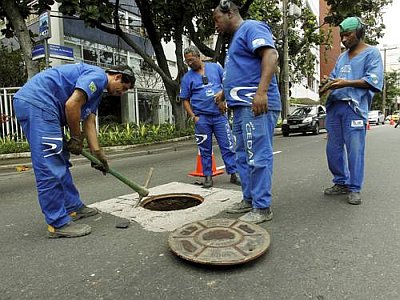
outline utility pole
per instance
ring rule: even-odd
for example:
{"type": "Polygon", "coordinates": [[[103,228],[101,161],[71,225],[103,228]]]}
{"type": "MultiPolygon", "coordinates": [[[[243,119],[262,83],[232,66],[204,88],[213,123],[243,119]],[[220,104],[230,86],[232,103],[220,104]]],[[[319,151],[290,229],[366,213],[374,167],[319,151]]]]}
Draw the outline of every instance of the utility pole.
{"type": "Polygon", "coordinates": [[[383,58],[383,64],[384,72],[383,85],[382,102],[382,106],[381,110],[385,116],[386,114],[386,98],[387,94],[386,85],[386,51],[389,50],[397,49],[399,47],[394,47],[386,48],[386,47],[382,49],[384,53],[383,58]]]}
{"type": "Polygon", "coordinates": [[[283,57],[283,68],[281,71],[283,72],[282,79],[283,82],[282,87],[282,93],[281,98],[282,102],[283,118],[287,118],[289,111],[289,68],[288,45],[288,0],[283,0],[283,57]]]}

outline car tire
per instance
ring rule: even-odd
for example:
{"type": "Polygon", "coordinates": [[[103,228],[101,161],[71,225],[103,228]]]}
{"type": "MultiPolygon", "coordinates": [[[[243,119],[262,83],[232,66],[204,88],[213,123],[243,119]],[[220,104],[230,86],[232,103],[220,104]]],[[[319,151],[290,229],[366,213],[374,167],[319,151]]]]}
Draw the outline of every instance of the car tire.
{"type": "Polygon", "coordinates": [[[316,123],[314,127],[313,134],[318,135],[320,130],[319,129],[319,123],[316,123]]]}
{"type": "Polygon", "coordinates": [[[288,137],[289,136],[289,132],[282,132],[282,134],[284,137],[288,137]]]}

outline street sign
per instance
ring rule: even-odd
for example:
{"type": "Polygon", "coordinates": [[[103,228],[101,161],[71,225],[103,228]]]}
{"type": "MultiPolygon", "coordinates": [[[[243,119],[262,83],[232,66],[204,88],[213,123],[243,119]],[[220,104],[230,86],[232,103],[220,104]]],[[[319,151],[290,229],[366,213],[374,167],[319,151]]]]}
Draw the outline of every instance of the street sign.
{"type": "MultiPolygon", "coordinates": [[[[65,60],[74,61],[73,48],[58,45],[50,44],[49,45],[49,54],[51,58],[56,58],[65,60]]],[[[45,57],[45,52],[44,45],[37,45],[33,48],[32,53],[32,60],[36,60],[45,57]]]]}
{"type": "Polygon", "coordinates": [[[50,38],[51,36],[50,19],[50,15],[49,11],[46,11],[39,16],[39,37],[41,40],[50,38]]]}

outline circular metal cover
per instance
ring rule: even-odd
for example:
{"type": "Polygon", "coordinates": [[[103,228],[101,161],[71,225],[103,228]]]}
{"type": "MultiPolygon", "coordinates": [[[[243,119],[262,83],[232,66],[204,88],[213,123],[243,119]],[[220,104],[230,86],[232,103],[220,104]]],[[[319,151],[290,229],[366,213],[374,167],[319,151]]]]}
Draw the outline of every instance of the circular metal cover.
{"type": "Polygon", "coordinates": [[[194,222],[185,225],[171,233],[168,240],[169,246],[172,251],[181,258],[198,263],[213,265],[232,265],[245,263],[257,258],[266,252],[270,244],[270,236],[268,232],[260,226],[233,219],[212,219],[194,222]]]}

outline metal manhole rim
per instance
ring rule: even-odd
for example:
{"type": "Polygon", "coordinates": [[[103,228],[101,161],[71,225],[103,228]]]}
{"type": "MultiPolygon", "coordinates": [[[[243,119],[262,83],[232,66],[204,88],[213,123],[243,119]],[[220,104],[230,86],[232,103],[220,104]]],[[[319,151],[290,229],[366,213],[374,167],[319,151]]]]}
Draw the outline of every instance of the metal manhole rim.
{"type": "Polygon", "coordinates": [[[165,198],[178,197],[185,197],[194,199],[199,201],[201,202],[197,205],[195,206],[201,205],[205,200],[203,196],[197,194],[187,193],[169,193],[167,194],[162,194],[150,196],[147,197],[141,201],[140,205],[143,209],[149,203],[155,200],[161,200],[165,198]]]}

